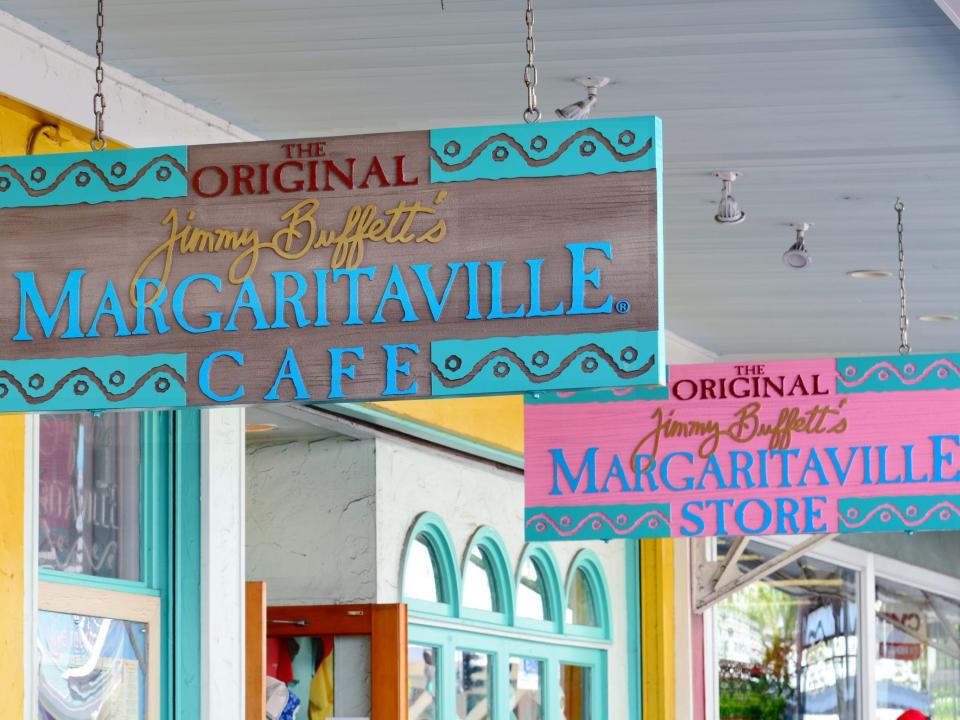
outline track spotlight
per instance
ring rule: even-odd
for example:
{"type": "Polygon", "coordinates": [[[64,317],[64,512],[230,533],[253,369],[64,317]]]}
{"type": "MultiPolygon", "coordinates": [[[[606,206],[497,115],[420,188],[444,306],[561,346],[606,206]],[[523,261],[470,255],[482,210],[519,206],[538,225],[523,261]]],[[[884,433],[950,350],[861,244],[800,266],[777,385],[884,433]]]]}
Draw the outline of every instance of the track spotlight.
{"type": "Polygon", "coordinates": [[[587,92],[587,98],[555,110],[558,117],[565,120],[580,120],[588,117],[597,102],[598,90],[607,85],[610,81],[609,77],[597,76],[584,76],[575,78],[576,82],[584,86],[587,92]]]}
{"type": "Polygon", "coordinates": [[[715,217],[716,222],[723,224],[737,224],[742,222],[745,218],[745,213],[739,207],[737,202],[731,193],[732,184],[740,175],[740,173],[731,171],[717,171],[714,175],[722,180],[721,198],[719,204],[718,211],[715,217]]]}
{"type": "Polygon", "coordinates": [[[810,229],[812,225],[808,223],[797,223],[793,225],[796,232],[796,238],[794,242],[783,255],[783,260],[784,264],[793,269],[800,269],[804,268],[810,264],[811,260],[810,256],[805,246],[805,232],[810,229]]]}

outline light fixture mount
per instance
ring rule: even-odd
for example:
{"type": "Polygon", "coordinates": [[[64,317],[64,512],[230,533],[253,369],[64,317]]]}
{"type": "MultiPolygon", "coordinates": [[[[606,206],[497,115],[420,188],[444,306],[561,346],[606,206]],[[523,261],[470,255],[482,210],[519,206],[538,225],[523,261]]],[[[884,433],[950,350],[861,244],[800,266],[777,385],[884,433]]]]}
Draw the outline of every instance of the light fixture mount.
{"type": "Polygon", "coordinates": [[[579,120],[587,118],[596,104],[599,89],[608,85],[611,81],[609,77],[597,75],[586,75],[577,77],[573,80],[586,88],[587,98],[557,109],[556,114],[560,119],[569,120],[579,120]]]}
{"type": "Polygon", "coordinates": [[[801,222],[793,224],[796,234],[796,238],[794,242],[783,255],[783,260],[784,264],[793,269],[802,269],[806,267],[810,264],[811,260],[810,256],[805,246],[805,233],[812,227],[812,223],[801,222]]]}
{"type": "Polygon", "coordinates": [[[740,224],[745,218],[745,212],[741,210],[738,203],[732,195],[732,185],[742,174],[735,171],[715,171],[714,176],[720,178],[722,182],[721,195],[717,213],[715,217],[716,222],[722,224],[740,224]]]}

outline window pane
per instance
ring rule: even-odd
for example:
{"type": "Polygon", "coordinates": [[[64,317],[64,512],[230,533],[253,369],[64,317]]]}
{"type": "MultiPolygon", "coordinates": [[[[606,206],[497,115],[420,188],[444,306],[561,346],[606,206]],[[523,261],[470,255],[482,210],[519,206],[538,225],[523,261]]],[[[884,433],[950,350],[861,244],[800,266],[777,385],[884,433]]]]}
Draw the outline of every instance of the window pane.
{"type": "Polygon", "coordinates": [[[404,575],[403,588],[403,593],[406,598],[434,602],[444,602],[440,582],[440,575],[435,553],[426,535],[420,534],[415,539],[410,548],[404,575]]]}
{"type": "Polygon", "coordinates": [[[937,720],[955,720],[960,717],[960,646],[957,641],[960,618],[960,605],[955,601],[877,577],[876,587],[877,603],[877,663],[876,676],[879,719],[896,718],[907,709],[915,709],[937,720]]]}
{"type": "Polygon", "coordinates": [[[60,571],[136,581],[141,578],[140,567],[140,415],[135,413],[109,413],[97,417],[85,414],[40,415],[39,443],[39,566],[60,571]]]}
{"type": "Polygon", "coordinates": [[[147,679],[148,675],[147,626],[141,623],[53,612],[40,611],[38,615],[37,640],[39,666],[38,685],[38,716],[40,720],[75,720],[81,718],[102,718],[106,720],[144,720],[147,716],[147,679]]]}
{"type": "Polygon", "coordinates": [[[560,671],[561,690],[560,705],[563,720],[591,720],[591,668],[574,665],[560,664],[560,671]]]}
{"type": "Polygon", "coordinates": [[[527,558],[523,566],[518,586],[517,603],[517,616],[539,620],[548,620],[552,619],[542,574],[537,563],[527,558]]]}
{"type": "Polygon", "coordinates": [[[465,607],[488,611],[501,612],[491,562],[487,551],[475,545],[470,553],[463,581],[463,603],[465,607]]]}
{"type": "Polygon", "coordinates": [[[436,661],[438,650],[432,647],[408,645],[408,704],[410,720],[437,720],[437,686],[436,661]]]}
{"type": "Polygon", "coordinates": [[[575,573],[573,582],[571,586],[566,613],[566,622],[571,624],[595,627],[600,627],[595,598],[592,585],[586,573],[581,567],[575,573]]]}
{"type": "Polygon", "coordinates": [[[509,662],[510,682],[512,695],[511,706],[512,713],[511,717],[520,720],[543,720],[543,699],[542,695],[544,670],[544,662],[533,659],[512,657],[509,662]]]}
{"type": "Polygon", "coordinates": [[[491,720],[493,709],[493,702],[491,682],[492,657],[486,654],[457,650],[455,654],[456,678],[456,716],[462,720],[491,720]]]}
{"type": "MultiPolygon", "coordinates": [[[[720,719],[757,717],[796,720],[857,720],[858,716],[858,573],[834,565],[802,556],[766,578],[724,599],[717,607],[717,642],[720,671],[720,719]]],[[[778,554],[782,551],[751,541],[738,563],[744,573],[778,554]]]]}

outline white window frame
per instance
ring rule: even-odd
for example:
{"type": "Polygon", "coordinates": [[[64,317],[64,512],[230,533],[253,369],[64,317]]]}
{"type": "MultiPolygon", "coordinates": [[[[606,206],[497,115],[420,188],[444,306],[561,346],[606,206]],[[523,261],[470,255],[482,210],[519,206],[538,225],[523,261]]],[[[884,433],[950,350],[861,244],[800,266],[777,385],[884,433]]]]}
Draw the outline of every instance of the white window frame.
{"type": "MultiPolygon", "coordinates": [[[[860,720],[871,720],[877,715],[877,702],[875,676],[876,624],[875,619],[876,581],[878,577],[921,589],[960,602],[960,578],[956,578],[832,540],[816,546],[803,555],[859,572],[859,590],[858,617],[860,632],[858,647],[858,667],[860,679],[860,720]]],[[[709,720],[717,720],[719,716],[719,685],[715,680],[719,671],[719,661],[713,640],[715,629],[715,610],[711,608],[704,613],[704,666],[707,703],[705,717],[709,720]]],[[[756,536],[749,539],[783,550],[791,549],[806,540],[808,536],[756,536]]],[[[708,547],[712,545],[715,556],[716,540],[710,539],[708,547]]]]}

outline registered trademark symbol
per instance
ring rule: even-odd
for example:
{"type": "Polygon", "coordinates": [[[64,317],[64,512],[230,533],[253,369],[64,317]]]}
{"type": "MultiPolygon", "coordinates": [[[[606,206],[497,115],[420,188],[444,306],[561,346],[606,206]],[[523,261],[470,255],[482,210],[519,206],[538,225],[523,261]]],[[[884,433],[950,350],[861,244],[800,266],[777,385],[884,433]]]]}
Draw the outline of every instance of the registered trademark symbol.
{"type": "Polygon", "coordinates": [[[615,309],[618,314],[626,314],[630,311],[631,307],[630,302],[626,299],[617,301],[615,305],[615,309]]]}

